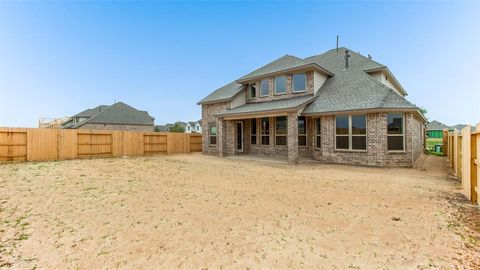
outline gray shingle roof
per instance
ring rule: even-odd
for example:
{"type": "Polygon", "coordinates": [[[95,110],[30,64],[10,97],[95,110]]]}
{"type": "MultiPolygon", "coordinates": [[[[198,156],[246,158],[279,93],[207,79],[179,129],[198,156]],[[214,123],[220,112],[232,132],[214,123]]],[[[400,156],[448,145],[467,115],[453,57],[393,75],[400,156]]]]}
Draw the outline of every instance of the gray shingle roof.
{"type": "Polygon", "coordinates": [[[452,128],[438,121],[434,120],[430,122],[426,125],[426,130],[437,130],[450,129],[452,128]]]}
{"type": "Polygon", "coordinates": [[[364,72],[356,69],[340,70],[331,78],[326,81],[316,94],[317,98],[305,108],[304,113],[308,114],[329,112],[374,109],[416,109],[416,106],[411,103],[391,89],[364,72]]]}
{"type": "MultiPolygon", "coordinates": [[[[63,126],[66,127],[73,128],[77,128],[83,125],[88,123],[103,124],[121,124],[144,125],[154,125],[154,118],[149,115],[147,111],[140,111],[122,102],[118,102],[99,111],[88,119],[79,123],[75,124],[71,126],[63,126]]],[[[100,107],[100,106],[90,110],[87,110],[81,113],[88,112],[94,111],[100,107]]],[[[78,114],[74,116],[78,116],[78,114]]]]}
{"type": "MultiPolygon", "coordinates": [[[[304,61],[310,63],[315,63],[320,66],[334,73],[335,74],[344,70],[345,68],[345,51],[348,49],[343,47],[338,49],[337,53],[336,49],[330,50],[322,54],[309,57],[305,58],[304,61]]],[[[386,67],[386,66],[364,56],[350,50],[349,51],[349,68],[363,71],[386,67]]]]}
{"type": "Polygon", "coordinates": [[[245,114],[266,112],[273,111],[294,109],[304,105],[312,101],[315,97],[311,95],[302,96],[293,98],[289,98],[278,100],[264,102],[248,103],[239,107],[232,109],[226,110],[216,115],[221,116],[232,115],[245,114]]]}
{"type": "Polygon", "coordinates": [[[231,99],[233,97],[243,89],[242,85],[235,82],[232,82],[220,88],[219,88],[198,102],[197,104],[204,104],[212,102],[218,102],[231,99]]]}
{"type": "Polygon", "coordinates": [[[240,78],[239,80],[243,80],[257,77],[284,70],[290,69],[303,66],[309,63],[297,57],[289,55],[285,55],[268,64],[263,66],[248,74],[240,78]]]}
{"type": "MultiPolygon", "coordinates": [[[[339,48],[338,52],[334,49],[321,54],[301,59],[290,55],[286,55],[242,77],[239,81],[248,78],[252,78],[301,66],[310,65],[318,66],[334,74],[331,78],[330,76],[316,94],[316,99],[305,108],[304,113],[316,113],[357,110],[370,109],[406,109],[417,110],[416,106],[394,91],[366,73],[366,71],[386,68],[387,67],[375,61],[350,50],[349,68],[345,71],[345,52],[348,48],[339,48]]],[[[223,87],[218,89],[198,103],[201,104],[217,102],[224,100],[229,100],[243,89],[240,84],[233,82],[223,87]]],[[[244,110],[251,112],[275,109],[276,103],[272,102],[264,102],[266,105],[259,103],[253,105],[247,104],[235,109],[231,110],[231,113],[236,112],[240,113],[244,110]]]]}
{"type": "Polygon", "coordinates": [[[71,117],[91,117],[96,114],[109,107],[108,105],[100,105],[92,109],[88,109],[81,112],[71,117]]]}

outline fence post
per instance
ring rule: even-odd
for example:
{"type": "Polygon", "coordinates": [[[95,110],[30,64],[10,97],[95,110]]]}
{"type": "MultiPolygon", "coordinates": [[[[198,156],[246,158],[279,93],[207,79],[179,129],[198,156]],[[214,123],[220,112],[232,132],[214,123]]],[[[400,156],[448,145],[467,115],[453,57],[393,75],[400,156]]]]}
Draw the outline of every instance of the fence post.
{"type": "Polygon", "coordinates": [[[470,136],[470,126],[465,126],[461,131],[462,136],[461,143],[461,170],[462,186],[464,190],[465,195],[469,201],[471,198],[471,180],[470,171],[471,167],[470,165],[471,161],[470,136]]]}
{"type": "Polygon", "coordinates": [[[477,142],[477,138],[478,134],[471,134],[470,155],[471,155],[470,164],[470,183],[471,201],[472,203],[476,203],[478,199],[477,189],[476,191],[477,183],[478,164],[477,147],[478,147],[477,142]]]}

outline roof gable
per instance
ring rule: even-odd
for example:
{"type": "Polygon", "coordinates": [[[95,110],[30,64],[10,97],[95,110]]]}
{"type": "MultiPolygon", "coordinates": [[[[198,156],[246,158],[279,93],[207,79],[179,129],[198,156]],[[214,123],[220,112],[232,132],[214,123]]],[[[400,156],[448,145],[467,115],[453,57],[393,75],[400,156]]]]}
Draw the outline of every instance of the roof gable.
{"type": "Polygon", "coordinates": [[[305,108],[304,113],[310,114],[319,113],[356,110],[377,109],[417,109],[417,107],[391,89],[362,71],[353,69],[349,69],[341,72],[337,72],[335,76],[327,80],[317,93],[317,99],[305,108]]]}

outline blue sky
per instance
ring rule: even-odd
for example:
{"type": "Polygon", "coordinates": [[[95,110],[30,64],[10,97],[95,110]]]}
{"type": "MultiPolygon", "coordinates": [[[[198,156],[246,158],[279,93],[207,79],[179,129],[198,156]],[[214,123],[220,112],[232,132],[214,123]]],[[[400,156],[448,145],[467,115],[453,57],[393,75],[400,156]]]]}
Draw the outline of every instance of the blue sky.
{"type": "Polygon", "coordinates": [[[200,107],[195,103],[217,88],[285,54],[305,57],[321,53],[335,47],[336,35],[340,35],[340,44],[365,55],[371,54],[375,60],[388,66],[409,93],[408,100],[429,110],[428,117],[449,124],[480,122],[480,6],[478,2],[414,1],[385,3],[380,1],[326,2],[249,1],[245,2],[172,2],[84,1],[80,2],[0,1],[0,126],[36,126],[38,118],[67,116],[98,105],[122,101],[140,109],[149,111],[158,124],[180,120],[187,121],[201,118],[200,107]]]}

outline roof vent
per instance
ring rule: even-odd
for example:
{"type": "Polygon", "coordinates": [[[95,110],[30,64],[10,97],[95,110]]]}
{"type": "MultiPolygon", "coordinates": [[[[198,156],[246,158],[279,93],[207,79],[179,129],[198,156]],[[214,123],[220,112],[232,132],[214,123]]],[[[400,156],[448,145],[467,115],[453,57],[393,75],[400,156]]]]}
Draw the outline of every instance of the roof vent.
{"type": "Polygon", "coordinates": [[[349,64],[348,61],[349,56],[350,57],[348,48],[346,51],[345,49],[345,60],[346,68],[344,69],[348,69],[349,64]]]}

